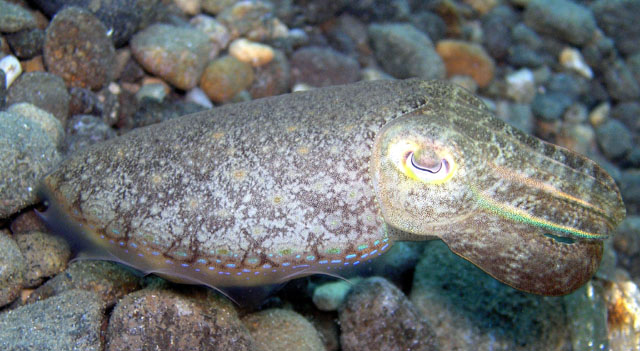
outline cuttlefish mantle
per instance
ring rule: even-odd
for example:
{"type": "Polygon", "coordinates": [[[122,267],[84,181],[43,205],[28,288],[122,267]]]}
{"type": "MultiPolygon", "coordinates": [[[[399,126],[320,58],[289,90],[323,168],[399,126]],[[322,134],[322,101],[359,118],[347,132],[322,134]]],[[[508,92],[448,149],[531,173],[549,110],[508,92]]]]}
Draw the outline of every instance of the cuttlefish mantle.
{"type": "Polygon", "coordinates": [[[47,220],[99,253],[99,258],[112,259],[178,282],[204,284],[217,287],[275,284],[314,273],[339,274],[341,269],[357,266],[387,251],[396,240],[441,239],[455,252],[497,279],[516,288],[538,294],[561,295],[577,289],[595,273],[602,255],[603,242],[626,214],[615,182],[593,161],[527,135],[500,121],[476,98],[460,87],[441,82],[407,80],[366,82],[279,96],[226,106],[139,129],[72,155],[42,182],[41,195],[50,205],[47,220]]]}

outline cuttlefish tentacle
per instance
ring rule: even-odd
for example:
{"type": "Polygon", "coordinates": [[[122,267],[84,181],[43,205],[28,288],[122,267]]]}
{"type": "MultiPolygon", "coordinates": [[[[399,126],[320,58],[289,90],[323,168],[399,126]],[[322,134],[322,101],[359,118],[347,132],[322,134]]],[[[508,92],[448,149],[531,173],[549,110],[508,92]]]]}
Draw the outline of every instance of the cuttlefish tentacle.
{"type": "Polygon", "coordinates": [[[544,143],[510,127],[494,117],[480,100],[458,87],[441,82],[407,80],[368,82],[292,94],[230,105],[135,130],[71,156],[42,181],[41,196],[51,205],[46,219],[74,240],[79,238],[100,258],[109,257],[178,282],[204,284],[215,287],[268,285],[311,274],[320,273],[340,276],[344,270],[358,266],[388,251],[395,240],[443,239],[452,250],[500,280],[519,289],[542,294],[568,294],[591,277],[602,255],[602,238],[609,236],[625,214],[616,185],[599,166],[566,150],[544,143]]]}

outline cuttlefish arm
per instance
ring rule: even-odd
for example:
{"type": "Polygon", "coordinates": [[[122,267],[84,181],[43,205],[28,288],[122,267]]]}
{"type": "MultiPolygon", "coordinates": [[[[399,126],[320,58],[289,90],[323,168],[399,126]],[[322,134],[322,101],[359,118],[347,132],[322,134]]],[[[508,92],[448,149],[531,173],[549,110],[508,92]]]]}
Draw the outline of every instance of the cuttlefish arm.
{"type": "Polygon", "coordinates": [[[577,154],[529,136],[495,118],[482,103],[461,89],[452,89],[449,98],[392,121],[377,135],[371,167],[373,181],[384,218],[396,237],[419,241],[423,236],[440,238],[457,254],[473,263],[497,279],[517,289],[544,295],[563,295],[575,290],[591,278],[597,269],[602,256],[603,242],[624,218],[625,209],[618,190],[612,178],[594,162],[577,154]]]}

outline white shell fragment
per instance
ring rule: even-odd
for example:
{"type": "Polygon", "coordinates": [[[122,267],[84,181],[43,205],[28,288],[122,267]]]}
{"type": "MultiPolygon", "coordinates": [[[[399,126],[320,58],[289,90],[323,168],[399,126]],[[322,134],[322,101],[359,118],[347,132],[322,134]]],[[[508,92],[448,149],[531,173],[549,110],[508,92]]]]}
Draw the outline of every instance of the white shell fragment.
{"type": "Polygon", "coordinates": [[[5,72],[6,82],[6,87],[8,88],[22,72],[22,68],[20,63],[16,57],[11,55],[9,55],[4,57],[4,58],[0,60],[0,69],[5,72]]]}
{"type": "Polygon", "coordinates": [[[560,56],[560,61],[563,66],[568,69],[572,70],[589,79],[593,78],[593,73],[590,67],[588,66],[580,52],[576,48],[566,47],[561,51],[560,56]]]}

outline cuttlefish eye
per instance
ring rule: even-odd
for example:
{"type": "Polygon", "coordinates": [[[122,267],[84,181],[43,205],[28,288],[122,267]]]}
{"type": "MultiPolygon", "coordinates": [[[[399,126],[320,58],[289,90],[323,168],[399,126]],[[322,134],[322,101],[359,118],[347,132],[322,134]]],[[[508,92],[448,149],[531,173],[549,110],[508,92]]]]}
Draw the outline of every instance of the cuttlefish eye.
{"type": "Polygon", "coordinates": [[[408,177],[413,179],[432,184],[440,184],[446,182],[453,176],[455,169],[455,163],[450,154],[442,155],[433,150],[422,148],[416,144],[411,142],[396,144],[395,150],[392,150],[392,154],[396,153],[401,156],[395,162],[398,169],[408,177]]]}

